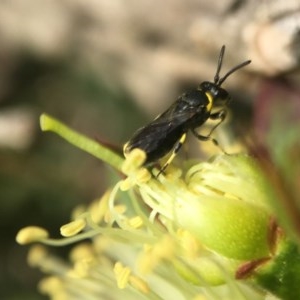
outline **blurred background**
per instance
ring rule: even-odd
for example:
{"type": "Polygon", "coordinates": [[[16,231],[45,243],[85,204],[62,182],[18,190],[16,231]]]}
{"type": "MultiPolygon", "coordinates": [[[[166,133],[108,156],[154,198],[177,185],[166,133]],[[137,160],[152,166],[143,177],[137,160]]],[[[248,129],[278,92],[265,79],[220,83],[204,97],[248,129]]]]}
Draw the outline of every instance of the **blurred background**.
{"type": "Polygon", "coordinates": [[[110,143],[120,148],[137,128],[145,124],[165,109],[186,89],[193,88],[205,80],[213,80],[221,45],[226,45],[225,59],[221,74],[249,58],[253,63],[231,77],[223,84],[235,100],[230,104],[232,129],[238,139],[244,139],[249,134],[254,137],[254,142],[264,144],[283,167],[291,180],[291,189],[300,185],[300,141],[300,89],[299,85],[300,39],[300,0],[267,0],[261,1],[239,0],[210,1],[200,0],[169,0],[163,1],[129,0],[0,0],[0,226],[1,230],[0,267],[0,299],[46,299],[37,292],[36,285],[42,274],[26,265],[27,248],[16,245],[15,236],[20,228],[29,225],[38,225],[48,229],[53,237],[58,237],[60,225],[68,222],[71,210],[77,205],[86,203],[100,196],[112,181],[113,171],[96,159],[71,146],[53,134],[41,132],[39,128],[39,115],[45,112],[59,119],[73,128],[93,138],[110,143]],[[289,165],[281,161],[283,152],[288,153],[289,165]]]}

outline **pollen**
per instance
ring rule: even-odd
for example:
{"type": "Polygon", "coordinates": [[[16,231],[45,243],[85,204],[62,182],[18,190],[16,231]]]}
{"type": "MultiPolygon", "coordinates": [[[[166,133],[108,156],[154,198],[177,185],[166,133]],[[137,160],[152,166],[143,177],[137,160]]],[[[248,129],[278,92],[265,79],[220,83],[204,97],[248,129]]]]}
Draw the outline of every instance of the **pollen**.
{"type": "Polygon", "coordinates": [[[141,255],[139,259],[138,266],[140,271],[144,274],[152,272],[159,263],[163,260],[170,260],[174,257],[175,249],[175,245],[174,241],[171,237],[171,236],[166,235],[157,243],[153,246],[147,245],[145,245],[144,251],[141,255]]]}
{"type": "Polygon", "coordinates": [[[143,150],[136,148],[135,148],[126,155],[126,159],[123,164],[122,167],[122,172],[124,172],[124,174],[128,174],[142,166],[146,160],[147,157],[145,152],[143,150]]]}
{"type": "Polygon", "coordinates": [[[95,263],[95,261],[90,257],[91,258],[86,258],[76,262],[72,271],[71,270],[71,275],[76,278],[82,278],[87,277],[91,268],[95,263]]]}
{"type": "Polygon", "coordinates": [[[197,257],[199,250],[199,243],[197,240],[189,231],[180,229],[177,231],[177,235],[179,239],[180,243],[180,244],[182,247],[185,255],[190,258],[194,258],[197,257]]]}
{"type": "Polygon", "coordinates": [[[122,172],[128,176],[127,178],[122,181],[121,180],[120,189],[122,191],[126,191],[138,184],[140,184],[148,182],[151,178],[151,174],[146,168],[142,167],[144,163],[146,160],[146,154],[143,150],[136,148],[126,154],[126,158],[122,166],[122,172]]]}
{"type": "Polygon", "coordinates": [[[127,178],[121,182],[120,186],[120,190],[123,191],[127,191],[134,186],[134,182],[130,179],[132,178],[127,177],[129,178],[127,178]]]}
{"type": "Polygon", "coordinates": [[[27,257],[28,264],[32,267],[36,267],[40,265],[42,265],[41,264],[47,255],[48,254],[46,248],[40,245],[36,245],[32,247],[31,248],[27,257]]]}
{"type": "Polygon", "coordinates": [[[63,295],[64,286],[63,283],[58,277],[54,276],[50,276],[40,281],[38,288],[41,292],[41,293],[51,295],[60,296],[54,299],[67,299],[64,297],[62,297],[63,295]]]}
{"type": "Polygon", "coordinates": [[[131,269],[128,267],[124,267],[121,262],[117,262],[114,267],[114,271],[117,282],[118,288],[123,289],[126,287],[129,281],[129,277],[131,273],[131,269]]]}
{"type": "Polygon", "coordinates": [[[125,191],[129,190],[129,189],[138,184],[142,184],[148,182],[151,178],[151,173],[145,168],[140,168],[130,173],[128,177],[124,180],[122,181],[120,186],[120,190],[125,191]]]}
{"type": "Polygon", "coordinates": [[[128,222],[130,226],[136,229],[141,227],[143,225],[143,221],[141,217],[140,216],[137,216],[130,218],[128,222]]]}
{"type": "Polygon", "coordinates": [[[49,235],[47,231],[43,228],[35,226],[29,226],[24,228],[19,231],[16,237],[16,241],[20,244],[23,245],[42,240],[48,238],[49,235]]]}
{"type": "Polygon", "coordinates": [[[150,291],[149,285],[142,279],[139,277],[131,275],[129,278],[129,281],[132,286],[137,290],[143,293],[144,294],[148,294],[150,291]]]}
{"type": "Polygon", "coordinates": [[[61,235],[65,237],[68,237],[73,236],[80,232],[86,225],[86,221],[84,219],[80,218],[62,226],[60,229],[61,235]]]}
{"type": "Polygon", "coordinates": [[[114,211],[112,212],[108,210],[107,210],[105,214],[104,219],[106,223],[110,223],[114,220],[114,216],[113,213],[115,213],[121,215],[125,213],[127,209],[128,208],[124,205],[120,205],[122,204],[118,205],[115,205],[113,208],[114,211]]]}
{"type": "Polygon", "coordinates": [[[111,192],[111,190],[107,190],[104,194],[100,199],[99,201],[95,201],[91,204],[90,211],[92,220],[96,223],[100,223],[104,218],[105,214],[108,209],[108,203],[111,192]]]}
{"type": "Polygon", "coordinates": [[[80,260],[92,257],[94,257],[94,252],[93,248],[90,244],[84,243],[82,243],[73,248],[70,254],[70,260],[73,262],[80,261],[80,260]]]}

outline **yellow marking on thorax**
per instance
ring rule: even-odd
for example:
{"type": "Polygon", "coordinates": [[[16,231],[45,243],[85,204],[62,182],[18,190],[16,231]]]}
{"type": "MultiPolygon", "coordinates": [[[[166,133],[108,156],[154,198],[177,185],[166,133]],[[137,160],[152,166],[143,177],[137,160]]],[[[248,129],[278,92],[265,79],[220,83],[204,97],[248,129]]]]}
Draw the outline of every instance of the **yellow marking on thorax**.
{"type": "Polygon", "coordinates": [[[205,92],[205,94],[207,97],[209,102],[206,107],[209,112],[212,110],[213,104],[213,99],[214,101],[212,94],[209,92],[205,92]]]}

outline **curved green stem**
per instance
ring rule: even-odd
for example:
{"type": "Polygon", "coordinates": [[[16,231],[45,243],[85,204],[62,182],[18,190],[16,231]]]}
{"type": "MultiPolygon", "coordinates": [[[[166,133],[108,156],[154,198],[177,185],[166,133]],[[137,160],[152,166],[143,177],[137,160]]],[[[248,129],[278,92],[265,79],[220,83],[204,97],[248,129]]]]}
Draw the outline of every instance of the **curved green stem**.
{"type": "Polygon", "coordinates": [[[66,140],[70,143],[79,148],[96,157],[115,168],[121,172],[121,166],[123,161],[125,160],[108,148],[89,138],[88,137],[78,133],[65,125],[59,121],[46,114],[42,114],[40,118],[40,124],[42,131],[51,131],[57,134],[66,140]]]}

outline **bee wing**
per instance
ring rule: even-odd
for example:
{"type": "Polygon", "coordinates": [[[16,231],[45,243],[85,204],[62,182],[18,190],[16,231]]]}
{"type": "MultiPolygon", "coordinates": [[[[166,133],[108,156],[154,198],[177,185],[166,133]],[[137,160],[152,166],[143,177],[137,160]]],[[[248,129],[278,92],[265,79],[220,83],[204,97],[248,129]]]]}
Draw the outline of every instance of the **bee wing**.
{"type": "Polygon", "coordinates": [[[133,145],[139,142],[140,146],[144,143],[144,140],[147,140],[155,142],[155,140],[165,139],[171,132],[176,131],[180,127],[186,123],[195,113],[185,110],[178,110],[178,105],[176,101],[170,108],[163,113],[159,115],[151,122],[145,126],[140,128],[135,133],[129,143],[133,145]]]}
{"type": "Polygon", "coordinates": [[[125,153],[129,152],[135,148],[139,148],[143,150],[147,153],[149,161],[147,162],[153,161],[159,158],[168,153],[186,130],[185,127],[186,122],[191,118],[191,114],[186,111],[175,112],[172,105],[167,111],[160,115],[149,124],[137,130],[133,136],[125,146],[125,153]]]}
{"type": "Polygon", "coordinates": [[[147,159],[146,163],[149,163],[155,161],[160,158],[166,154],[171,150],[178,139],[179,139],[183,132],[183,128],[182,123],[174,123],[174,119],[172,122],[167,121],[156,120],[146,126],[141,128],[137,130],[133,136],[125,146],[124,149],[124,154],[129,153],[133,149],[137,148],[141,149],[145,151],[147,155],[147,159]]]}
{"type": "Polygon", "coordinates": [[[151,124],[158,123],[162,123],[174,121],[175,123],[179,123],[187,121],[191,116],[189,110],[183,109],[179,106],[180,100],[178,102],[178,100],[170,106],[169,109],[164,112],[156,117],[149,125],[151,124]]]}

